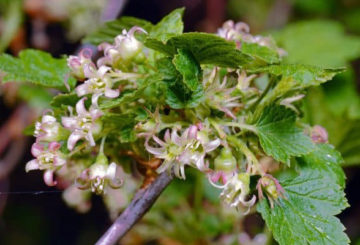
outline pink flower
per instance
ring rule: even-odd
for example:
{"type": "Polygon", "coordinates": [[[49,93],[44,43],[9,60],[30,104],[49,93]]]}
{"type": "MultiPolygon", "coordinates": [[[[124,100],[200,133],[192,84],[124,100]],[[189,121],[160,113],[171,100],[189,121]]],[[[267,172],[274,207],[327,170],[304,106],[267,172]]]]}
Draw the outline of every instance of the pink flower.
{"type": "Polygon", "coordinates": [[[41,170],[45,170],[44,175],[44,181],[47,185],[52,186],[56,185],[56,181],[53,180],[54,171],[58,169],[66,163],[66,161],[62,154],[59,150],[60,144],[56,142],[52,142],[48,144],[48,146],[46,150],[43,144],[35,143],[33,144],[31,150],[32,155],[37,158],[32,160],[27,163],[25,168],[26,172],[37,169],[41,170]]]}
{"type": "Polygon", "coordinates": [[[92,135],[100,133],[101,128],[101,124],[98,119],[102,114],[101,110],[98,107],[97,101],[98,97],[102,94],[96,94],[98,95],[93,95],[92,100],[92,104],[88,112],[85,107],[84,102],[87,98],[85,97],[79,100],[76,105],[76,110],[77,116],[72,115],[68,117],[62,117],[62,123],[66,129],[68,129],[72,132],[68,139],[67,143],[67,147],[70,151],[73,150],[76,144],[80,139],[84,139],[89,142],[91,146],[95,146],[95,141],[92,135]]]}
{"type": "Polygon", "coordinates": [[[146,150],[157,158],[164,159],[163,163],[156,171],[160,173],[166,170],[174,169],[174,174],[179,178],[185,179],[185,165],[189,165],[197,168],[201,171],[204,171],[208,169],[204,160],[207,153],[217,148],[220,144],[220,140],[217,139],[210,141],[199,132],[196,125],[192,125],[183,132],[181,136],[178,135],[177,129],[172,129],[171,135],[169,130],[167,130],[164,137],[164,141],[153,135],[152,138],[160,146],[159,148],[153,147],[149,145],[149,139],[146,140],[145,145],[146,150]]]}
{"type": "Polygon", "coordinates": [[[105,192],[105,188],[108,184],[112,188],[117,189],[115,188],[120,188],[122,184],[122,180],[116,177],[116,173],[118,166],[114,162],[109,165],[103,162],[96,162],[89,168],[84,170],[81,174],[76,180],[79,189],[90,189],[97,194],[101,194],[105,192]]]}
{"type": "Polygon", "coordinates": [[[88,65],[89,65],[93,64],[91,60],[92,53],[91,49],[86,48],[82,50],[81,50],[78,56],[72,56],[71,54],[67,60],[68,66],[70,67],[72,75],[76,77],[77,79],[81,80],[85,79],[84,68],[88,65]]]}
{"type": "Polygon", "coordinates": [[[119,89],[112,89],[113,85],[113,81],[111,77],[106,73],[112,68],[105,66],[101,66],[97,71],[95,65],[89,65],[85,67],[85,75],[88,79],[82,84],[78,85],[75,89],[76,92],[79,97],[83,96],[87,94],[103,94],[109,98],[114,98],[118,97],[120,93],[119,89]]]}
{"type": "Polygon", "coordinates": [[[107,43],[103,43],[99,45],[98,49],[104,51],[104,57],[99,59],[97,62],[98,66],[107,65],[116,66],[119,60],[127,61],[133,58],[140,52],[142,48],[142,44],[135,38],[134,34],[136,31],[146,33],[146,31],[140,27],[134,26],[128,32],[124,29],[122,34],[118,35],[115,39],[114,45],[107,43]]]}
{"type": "Polygon", "coordinates": [[[316,125],[312,128],[311,133],[311,138],[313,142],[318,143],[327,143],[328,141],[328,134],[326,130],[326,129],[321,126],[317,125],[316,125]]]}

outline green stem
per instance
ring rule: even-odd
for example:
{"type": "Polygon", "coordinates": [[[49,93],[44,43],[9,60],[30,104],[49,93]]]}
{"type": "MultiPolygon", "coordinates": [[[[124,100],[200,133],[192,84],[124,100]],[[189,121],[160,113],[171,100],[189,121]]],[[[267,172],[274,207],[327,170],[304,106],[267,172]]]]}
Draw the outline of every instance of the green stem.
{"type": "Polygon", "coordinates": [[[257,131],[255,126],[241,123],[233,122],[225,122],[220,124],[223,124],[221,125],[233,127],[237,127],[241,129],[243,129],[256,133],[257,131]]]}

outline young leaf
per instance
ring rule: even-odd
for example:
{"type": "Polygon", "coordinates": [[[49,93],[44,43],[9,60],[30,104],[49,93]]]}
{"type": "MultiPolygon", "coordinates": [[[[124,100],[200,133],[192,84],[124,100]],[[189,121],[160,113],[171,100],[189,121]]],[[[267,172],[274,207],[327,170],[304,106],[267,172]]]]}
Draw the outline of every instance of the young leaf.
{"type": "Polygon", "coordinates": [[[313,163],[309,162],[300,169],[300,175],[294,178],[285,174],[279,178],[281,184],[285,190],[286,199],[280,198],[278,203],[272,209],[266,199],[261,200],[257,206],[257,211],[260,212],[267,225],[271,231],[276,241],[281,245],[329,244],[340,245],[344,245],[349,244],[349,240],[344,231],[344,227],[334,215],[339,214],[342,210],[348,206],[342,186],[337,185],[337,180],[331,177],[335,174],[329,169],[320,170],[316,166],[312,166],[313,163]]]}
{"type": "Polygon", "coordinates": [[[180,9],[176,9],[166,16],[158,23],[151,29],[149,36],[154,39],[159,40],[165,43],[168,39],[174,36],[178,35],[182,33],[184,28],[182,18],[184,12],[184,8],[178,8],[180,9]]]}
{"type": "Polygon", "coordinates": [[[97,30],[94,32],[85,37],[82,42],[85,43],[89,43],[94,45],[98,45],[101,43],[105,42],[112,43],[117,35],[121,34],[124,29],[127,30],[134,26],[138,26],[144,29],[145,30],[149,33],[150,32],[154,25],[148,21],[132,17],[124,16],[119,19],[112,21],[107,22],[97,30]]]}
{"type": "MultiPolygon", "coordinates": [[[[18,59],[7,54],[2,54],[0,57],[0,70],[6,74],[3,78],[3,82],[29,82],[46,87],[54,88],[66,91],[64,83],[66,80],[66,74],[70,73],[67,63],[65,58],[58,59],[43,51],[27,49],[20,52],[18,59]]],[[[76,84],[76,80],[70,77],[67,82],[72,87],[76,84]]]]}
{"type": "Polygon", "coordinates": [[[213,34],[199,33],[186,33],[170,38],[165,44],[157,40],[150,38],[145,41],[145,45],[148,47],[171,56],[176,54],[178,49],[187,50],[191,52],[199,64],[210,64],[223,67],[231,67],[236,68],[248,63],[253,59],[249,56],[236,49],[235,43],[226,40],[213,34]]]}
{"type": "Polygon", "coordinates": [[[288,163],[291,157],[303,155],[312,151],[314,146],[309,137],[306,136],[302,130],[295,125],[296,115],[292,110],[282,106],[273,105],[265,108],[262,114],[255,125],[257,133],[260,139],[260,143],[266,154],[270,155],[276,160],[281,162],[288,163]]]}
{"type": "Polygon", "coordinates": [[[180,51],[179,55],[178,55],[172,60],[169,58],[163,58],[158,61],[157,64],[159,72],[163,75],[163,80],[166,86],[166,103],[171,107],[175,109],[190,108],[196,107],[201,101],[203,97],[204,92],[201,84],[199,81],[199,76],[201,71],[199,66],[196,61],[192,58],[191,54],[186,51],[180,51]],[[174,65],[175,63],[177,67],[174,65]]]}

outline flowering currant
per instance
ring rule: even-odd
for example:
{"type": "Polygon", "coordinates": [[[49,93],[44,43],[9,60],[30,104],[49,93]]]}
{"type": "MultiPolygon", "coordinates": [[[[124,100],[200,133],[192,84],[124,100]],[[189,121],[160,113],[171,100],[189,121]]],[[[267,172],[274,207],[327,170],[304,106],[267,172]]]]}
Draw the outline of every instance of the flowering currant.
{"type": "Polygon", "coordinates": [[[65,157],[63,155],[59,150],[61,145],[57,142],[52,142],[48,144],[47,149],[45,149],[45,146],[39,143],[33,143],[31,150],[32,155],[36,158],[32,160],[27,163],[25,168],[26,172],[37,169],[41,170],[45,170],[43,177],[44,177],[44,181],[48,186],[52,186],[56,185],[56,181],[53,180],[54,171],[58,169],[66,163],[65,157]]]}
{"type": "Polygon", "coordinates": [[[101,110],[98,107],[97,101],[98,97],[102,94],[92,95],[92,104],[89,110],[90,111],[86,110],[84,102],[87,98],[85,97],[79,100],[76,105],[76,110],[77,116],[72,115],[72,110],[70,110],[70,117],[62,117],[62,123],[66,129],[68,129],[72,132],[68,139],[67,143],[67,147],[69,150],[73,150],[76,144],[80,139],[84,139],[89,142],[90,146],[95,146],[95,141],[93,135],[99,134],[102,127],[101,123],[98,119],[102,114],[101,110]]]}

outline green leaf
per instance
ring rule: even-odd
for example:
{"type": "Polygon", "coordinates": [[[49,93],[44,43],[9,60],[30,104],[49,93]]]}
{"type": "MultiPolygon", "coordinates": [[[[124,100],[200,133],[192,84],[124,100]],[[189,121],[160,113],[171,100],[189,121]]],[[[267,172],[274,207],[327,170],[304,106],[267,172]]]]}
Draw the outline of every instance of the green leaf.
{"type": "Polygon", "coordinates": [[[182,18],[184,12],[184,8],[178,8],[180,9],[176,9],[166,16],[158,23],[152,28],[150,32],[149,37],[154,39],[159,40],[165,43],[168,39],[174,36],[178,35],[182,33],[184,28],[182,18]]]}
{"type": "Polygon", "coordinates": [[[70,93],[68,94],[59,94],[54,97],[53,98],[50,103],[51,106],[54,107],[70,106],[74,107],[76,104],[80,99],[77,95],[76,93],[70,93]]]}
{"type": "Polygon", "coordinates": [[[345,180],[346,178],[343,170],[340,165],[345,161],[342,158],[341,154],[337,151],[335,149],[332,145],[328,144],[316,144],[314,151],[300,158],[299,157],[299,161],[305,163],[318,171],[323,173],[323,175],[327,175],[331,179],[335,180],[336,183],[343,188],[345,188],[345,180]]]}
{"type": "Polygon", "coordinates": [[[132,17],[124,16],[119,19],[112,21],[107,22],[97,30],[89,35],[83,39],[83,43],[89,43],[94,45],[98,45],[103,42],[112,43],[114,42],[114,38],[118,35],[121,34],[124,29],[127,30],[134,26],[138,26],[142,28],[148,32],[148,33],[152,30],[153,26],[153,24],[145,20],[140,19],[132,17]]]}
{"type": "Polygon", "coordinates": [[[200,66],[194,58],[191,53],[186,50],[179,50],[177,55],[174,56],[173,63],[183,78],[183,81],[186,85],[191,91],[195,91],[199,86],[199,80],[201,76],[201,70],[200,66]]]}
{"type": "Polygon", "coordinates": [[[175,55],[179,49],[187,50],[191,52],[199,64],[209,64],[224,67],[231,67],[236,68],[248,63],[253,60],[251,57],[236,49],[235,43],[226,40],[213,34],[199,33],[186,33],[170,38],[165,44],[159,41],[150,38],[145,41],[146,46],[170,56],[175,55]]]}
{"type": "Polygon", "coordinates": [[[117,107],[122,105],[126,103],[130,103],[144,96],[147,89],[153,85],[155,85],[160,82],[161,82],[162,76],[158,74],[151,74],[146,78],[136,90],[133,90],[123,91],[118,98],[114,99],[100,99],[99,103],[99,107],[102,109],[109,109],[117,107]]]}
{"type": "MultiPolygon", "coordinates": [[[[66,79],[66,77],[70,72],[65,58],[58,59],[43,51],[27,49],[20,52],[18,59],[7,54],[2,54],[0,57],[0,70],[6,74],[3,78],[3,82],[29,82],[46,87],[54,88],[62,90],[66,90],[64,83],[66,79]]],[[[68,83],[72,88],[76,83],[75,79],[70,77],[68,83]]]]}
{"type": "Polygon", "coordinates": [[[162,58],[157,62],[157,66],[159,71],[163,77],[163,81],[166,86],[166,103],[171,107],[175,109],[190,108],[196,107],[201,101],[203,97],[204,92],[201,84],[196,78],[200,73],[199,67],[189,67],[189,64],[194,65],[193,63],[195,62],[190,55],[190,54],[184,51],[179,51],[183,54],[174,58],[174,63],[176,63],[181,71],[180,73],[175,66],[170,58],[162,58]],[[196,74],[188,75],[193,72],[196,74]],[[192,76],[193,80],[189,80],[192,76]],[[187,78],[182,75],[183,73],[187,78]]]}
{"type": "Polygon", "coordinates": [[[280,65],[274,65],[264,68],[264,71],[268,72],[276,76],[281,76],[285,80],[292,81],[282,85],[280,81],[279,86],[286,88],[287,90],[292,87],[295,89],[304,89],[311,86],[316,86],[320,84],[330,80],[337,74],[344,71],[346,69],[342,68],[330,69],[313,66],[306,65],[292,64],[284,64],[280,65]]]}
{"type": "MultiPolygon", "coordinates": [[[[317,165],[322,157],[316,159],[315,164],[309,161],[313,159],[308,159],[308,163],[300,169],[300,175],[295,177],[283,174],[279,177],[280,183],[285,190],[286,199],[280,198],[278,203],[272,209],[266,199],[261,200],[257,206],[257,211],[260,212],[268,227],[271,231],[276,241],[281,245],[291,245],[322,244],[347,245],[350,241],[344,232],[344,227],[339,220],[333,216],[339,214],[342,210],[348,206],[343,189],[337,182],[336,178],[331,178],[334,174],[331,169],[320,170],[317,165]]],[[[327,163],[320,163],[323,165],[327,163]]]]}
{"type": "Polygon", "coordinates": [[[53,96],[48,90],[48,89],[38,86],[31,84],[21,84],[18,89],[17,94],[20,98],[28,103],[28,104],[37,109],[44,109],[48,108],[51,100],[53,96]]]}
{"type": "Polygon", "coordinates": [[[265,108],[262,114],[255,125],[257,133],[259,137],[261,145],[266,154],[271,156],[276,160],[287,164],[292,156],[300,156],[312,151],[314,146],[309,137],[304,134],[303,130],[299,128],[295,125],[296,115],[292,110],[282,106],[273,105],[265,108]]]}
{"type": "Polygon", "coordinates": [[[264,63],[272,64],[277,63],[279,63],[281,59],[280,58],[277,51],[266,46],[262,46],[256,43],[252,43],[242,42],[241,47],[241,52],[248,55],[253,57],[263,62],[264,63]]]}
{"type": "Polygon", "coordinates": [[[335,67],[347,65],[350,61],[360,56],[360,37],[349,35],[346,34],[343,26],[339,22],[324,20],[317,20],[313,21],[304,21],[292,24],[280,31],[273,34],[279,45],[285,49],[289,55],[285,57],[285,61],[292,63],[296,63],[312,65],[317,65],[335,67]]]}

